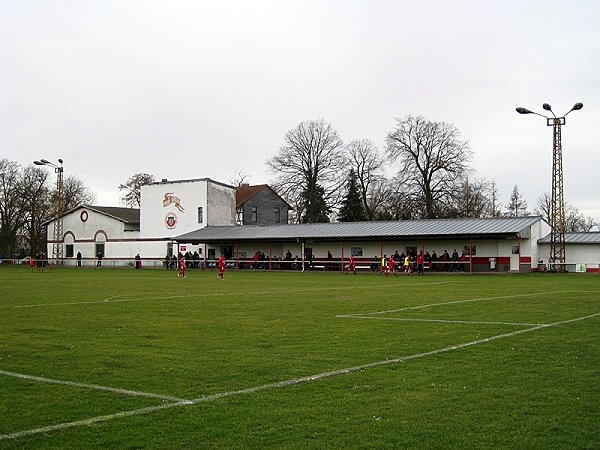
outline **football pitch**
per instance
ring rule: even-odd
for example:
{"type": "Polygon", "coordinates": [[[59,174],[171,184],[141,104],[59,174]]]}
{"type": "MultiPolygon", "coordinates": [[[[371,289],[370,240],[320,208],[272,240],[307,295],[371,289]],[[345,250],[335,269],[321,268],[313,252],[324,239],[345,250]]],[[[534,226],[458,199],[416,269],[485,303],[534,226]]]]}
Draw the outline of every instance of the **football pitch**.
{"type": "Polygon", "coordinates": [[[24,267],[0,267],[0,449],[276,448],[281,449],[332,448],[600,449],[600,276],[588,274],[442,275],[383,277],[374,274],[227,272],[223,281],[212,271],[189,271],[185,280],[166,270],[67,268],[39,273],[24,267]]]}

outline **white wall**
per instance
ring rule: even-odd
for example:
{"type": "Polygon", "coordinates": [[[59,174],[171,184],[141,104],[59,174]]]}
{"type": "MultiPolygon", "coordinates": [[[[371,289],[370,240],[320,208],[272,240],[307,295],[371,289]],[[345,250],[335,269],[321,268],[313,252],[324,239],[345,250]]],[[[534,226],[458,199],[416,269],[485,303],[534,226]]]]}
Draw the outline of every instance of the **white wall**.
{"type": "Polygon", "coordinates": [[[190,180],[160,182],[142,186],[141,191],[140,226],[140,234],[142,238],[170,238],[202,228],[208,225],[235,225],[235,188],[217,183],[207,179],[190,180]],[[203,220],[199,224],[198,217],[198,207],[203,207],[203,220]]]}

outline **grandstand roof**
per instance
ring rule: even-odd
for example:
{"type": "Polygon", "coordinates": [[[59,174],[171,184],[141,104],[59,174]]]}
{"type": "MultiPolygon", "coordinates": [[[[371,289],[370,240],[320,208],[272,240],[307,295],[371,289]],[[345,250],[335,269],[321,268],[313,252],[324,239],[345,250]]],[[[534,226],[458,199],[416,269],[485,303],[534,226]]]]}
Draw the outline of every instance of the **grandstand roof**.
{"type": "Polygon", "coordinates": [[[526,238],[530,237],[530,227],[541,220],[540,216],[516,218],[450,219],[430,219],[420,220],[320,223],[261,226],[225,226],[207,227],[175,237],[175,241],[193,243],[239,242],[246,241],[274,241],[306,240],[318,241],[341,240],[418,239],[437,239],[466,237],[495,238],[520,236],[526,238]]]}
{"type": "MultiPolygon", "coordinates": [[[[565,233],[565,244],[600,244],[600,232],[572,232],[568,233],[565,233]]],[[[551,244],[551,233],[545,237],[539,240],[538,239],[538,244],[551,244]]]]}

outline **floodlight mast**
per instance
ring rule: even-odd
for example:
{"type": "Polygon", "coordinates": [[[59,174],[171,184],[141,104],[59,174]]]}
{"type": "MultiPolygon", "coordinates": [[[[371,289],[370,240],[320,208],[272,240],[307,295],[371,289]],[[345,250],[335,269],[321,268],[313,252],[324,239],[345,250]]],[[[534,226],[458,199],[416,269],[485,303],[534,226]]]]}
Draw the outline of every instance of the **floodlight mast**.
{"type": "Polygon", "coordinates": [[[553,126],[553,152],[552,175],[552,188],[550,217],[551,235],[550,260],[550,269],[554,270],[556,265],[556,270],[564,269],[564,265],[566,261],[565,246],[565,231],[566,227],[564,193],[564,185],[562,155],[561,132],[561,126],[566,124],[566,117],[570,112],[582,109],[583,103],[577,103],[565,114],[561,117],[557,117],[548,103],[544,103],[542,107],[545,110],[551,112],[553,117],[549,117],[545,115],[534,112],[522,107],[515,108],[519,114],[534,114],[546,118],[547,122],[547,126],[553,126]]]}
{"type": "Polygon", "coordinates": [[[44,159],[34,161],[34,165],[43,165],[53,167],[57,176],[57,190],[55,200],[55,216],[53,232],[53,247],[52,254],[53,264],[62,264],[63,258],[63,224],[64,202],[64,191],[63,168],[62,166],[63,160],[59,158],[57,162],[61,165],[56,164],[44,159]]]}

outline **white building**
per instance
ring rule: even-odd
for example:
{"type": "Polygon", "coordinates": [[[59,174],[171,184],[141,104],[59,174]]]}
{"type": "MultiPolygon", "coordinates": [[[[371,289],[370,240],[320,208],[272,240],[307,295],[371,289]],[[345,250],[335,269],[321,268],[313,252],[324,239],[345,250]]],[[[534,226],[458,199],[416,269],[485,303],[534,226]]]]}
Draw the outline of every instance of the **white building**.
{"type": "MultiPolygon", "coordinates": [[[[155,182],[141,187],[141,209],[83,205],[67,212],[63,216],[63,252],[65,265],[75,265],[77,261],[77,254],[81,253],[83,265],[96,265],[98,253],[103,256],[102,266],[129,265],[138,252],[147,264],[160,264],[166,255],[173,253],[173,237],[208,226],[218,226],[235,225],[236,207],[234,187],[207,178],[199,179],[155,182]]],[[[47,222],[47,236],[53,236],[55,220],[47,222]]],[[[186,249],[202,252],[203,247],[196,245],[186,249]]],[[[53,241],[48,240],[48,255],[52,254],[53,241]]]]}
{"type": "MultiPolygon", "coordinates": [[[[569,233],[565,233],[566,270],[570,272],[600,272],[600,232],[573,232],[569,233]]],[[[548,235],[538,241],[543,263],[547,263],[549,258],[551,241],[551,236],[548,235]]]]}

